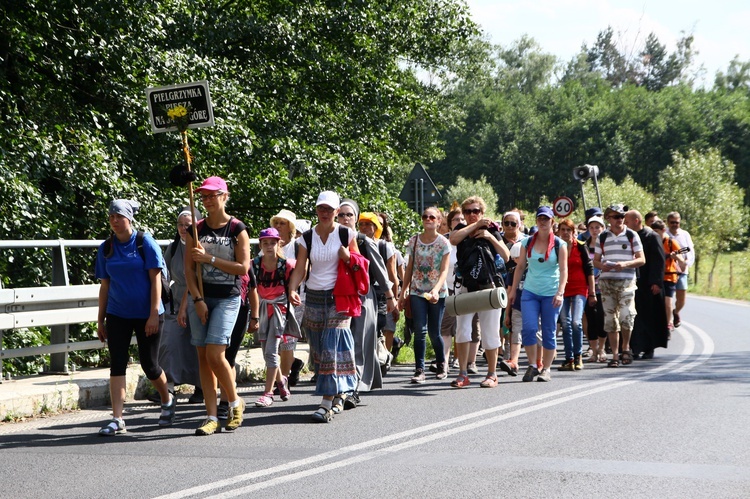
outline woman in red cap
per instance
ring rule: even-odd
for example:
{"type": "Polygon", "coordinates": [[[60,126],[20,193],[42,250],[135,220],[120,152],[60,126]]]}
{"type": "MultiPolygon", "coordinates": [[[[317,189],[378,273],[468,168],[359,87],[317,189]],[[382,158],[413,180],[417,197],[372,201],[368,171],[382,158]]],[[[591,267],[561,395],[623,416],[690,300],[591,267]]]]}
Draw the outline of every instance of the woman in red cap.
{"type": "Polygon", "coordinates": [[[245,224],[226,213],[225,208],[229,196],[226,182],[222,178],[214,176],[205,179],[197,191],[208,215],[196,224],[198,241],[193,241],[193,230],[188,230],[187,247],[191,249],[185,253],[185,276],[191,299],[188,303],[191,331],[191,343],[197,347],[201,380],[207,412],[207,418],[196,431],[196,435],[210,435],[220,429],[217,414],[217,398],[216,387],[217,379],[228,400],[229,414],[225,428],[229,431],[237,429],[243,421],[244,402],[237,394],[231,368],[225,356],[240,307],[241,276],[248,274],[250,263],[249,239],[245,224]],[[201,272],[203,289],[198,288],[197,269],[201,272]]]}

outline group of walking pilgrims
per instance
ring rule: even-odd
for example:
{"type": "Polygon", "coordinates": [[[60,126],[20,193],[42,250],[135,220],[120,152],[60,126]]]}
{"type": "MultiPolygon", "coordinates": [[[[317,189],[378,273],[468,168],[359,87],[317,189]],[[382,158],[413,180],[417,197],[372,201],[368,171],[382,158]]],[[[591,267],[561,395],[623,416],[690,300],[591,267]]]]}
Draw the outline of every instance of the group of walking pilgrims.
{"type": "Polygon", "coordinates": [[[98,338],[107,343],[111,358],[110,387],[113,418],[98,431],[103,437],[124,433],[125,376],[132,333],[136,335],[140,364],[155,390],[154,401],[162,406],[157,424],[170,427],[176,415],[175,385],[195,385],[190,403],[205,403],[206,416],[195,431],[196,436],[236,430],[243,424],[246,403],[236,389],[235,358],[247,332],[258,335],[266,368],[265,386],[253,405],[262,408],[290,398],[305,363],[294,355],[298,340],[309,342],[311,376],[320,401],[310,420],[325,423],[360,403],[360,394],[382,387],[385,374],[405,341],[394,333],[402,313],[405,317],[405,338],[414,340],[415,371],[409,383],[424,384],[431,370],[437,380],[445,380],[454,371],[451,388],[468,388],[477,372],[476,359],[481,353],[488,367],[478,386],[491,389],[498,385],[498,370],[517,377],[522,346],[529,362],[521,380],[549,382],[561,328],[565,354],[558,371],[580,371],[585,359],[614,368],[631,364],[635,359],[652,359],[656,348],[666,348],[684,303],[688,270],[694,259],[690,234],[680,228],[680,214],[672,211],[663,222],[654,211],[645,216],[622,205],[586,209],[586,221],[578,226],[568,218],[556,223],[551,207],[538,207],[534,225],[526,228],[521,210],[507,211],[498,223],[484,215],[487,208],[481,197],[471,196],[447,213],[430,206],[421,214],[422,230],[404,243],[404,256],[394,244],[386,213],[361,212],[357,202],[327,190],[320,193],[315,204],[316,226],[283,208],[258,235],[260,252],[253,258],[246,224],[226,212],[229,190],[222,177],[207,177],[196,190],[205,213],[181,207],[176,218],[176,237],[162,252],[152,236],[132,227],[140,204],[126,199],[113,200],[109,208],[110,237],[98,248],[94,273],[100,281],[98,338]],[[447,300],[472,300],[461,295],[506,287],[508,305],[455,316],[444,313],[447,300]],[[436,360],[426,369],[426,336],[430,336],[436,360]],[[584,329],[590,347],[584,352],[584,329]]]}

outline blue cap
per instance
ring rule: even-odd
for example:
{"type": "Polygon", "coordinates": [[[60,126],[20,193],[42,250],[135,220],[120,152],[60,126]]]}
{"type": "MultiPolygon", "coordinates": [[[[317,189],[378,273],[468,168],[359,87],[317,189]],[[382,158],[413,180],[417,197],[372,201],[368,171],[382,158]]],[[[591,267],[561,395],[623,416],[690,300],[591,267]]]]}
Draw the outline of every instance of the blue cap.
{"type": "Polygon", "coordinates": [[[596,216],[600,217],[603,216],[603,212],[601,208],[599,207],[592,207],[586,210],[585,211],[585,218],[587,221],[592,217],[596,216]]]}
{"type": "Polygon", "coordinates": [[[545,216],[551,219],[554,218],[554,214],[552,210],[549,206],[539,206],[536,212],[536,217],[543,216],[545,216]]]}

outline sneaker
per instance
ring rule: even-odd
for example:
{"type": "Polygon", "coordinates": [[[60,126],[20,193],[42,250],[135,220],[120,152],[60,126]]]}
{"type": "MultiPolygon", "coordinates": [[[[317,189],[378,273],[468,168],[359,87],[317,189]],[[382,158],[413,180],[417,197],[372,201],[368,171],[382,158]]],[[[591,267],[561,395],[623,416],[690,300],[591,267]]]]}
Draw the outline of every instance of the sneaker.
{"type": "Polygon", "coordinates": [[[675,311],[673,313],[673,324],[674,328],[678,328],[681,326],[681,322],[679,314],[675,311]]]}
{"type": "Polygon", "coordinates": [[[458,388],[463,388],[469,385],[470,383],[468,376],[463,375],[459,375],[455,380],[451,382],[451,387],[458,388]]]}
{"type": "Polygon", "coordinates": [[[101,436],[113,436],[117,434],[122,434],[127,432],[125,424],[122,419],[114,418],[110,421],[97,432],[101,436]]]}
{"type": "Polygon", "coordinates": [[[562,364],[558,367],[558,371],[573,371],[575,370],[574,361],[573,359],[568,359],[562,364]]]}
{"type": "Polygon", "coordinates": [[[451,365],[451,368],[456,369],[460,369],[460,365],[459,360],[454,358],[454,359],[451,365]]]}
{"type": "Polygon", "coordinates": [[[428,369],[433,373],[437,373],[438,371],[437,361],[432,361],[429,366],[428,369]]]}
{"type": "Polygon", "coordinates": [[[226,401],[220,401],[220,402],[217,407],[217,418],[224,421],[228,419],[228,415],[229,411],[228,402],[226,401]]]}
{"type": "Polygon", "coordinates": [[[440,363],[436,365],[436,379],[441,380],[445,379],[448,375],[448,369],[447,369],[445,364],[444,363],[440,363]]]}
{"type": "Polygon", "coordinates": [[[161,404],[162,411],[158,421],[158,425],[163,427],[172,425],[175,419],[176,407],[176,398],[172,394],[171,399],[172,397],[171,403],[165,404],[161,404]]]}
{"type": "Polygon", "coordinates": [[[273,392],[267,392],[260,396],[255,402],[255,407],[269,407],[273,405],[273,392]]]}
{"type": "Polygon", "coordinates": [[[510,361],[503,360],[497,365],[501,370],[509,375],[514,377],[518,375],[518,367],[514,362],[510,361]]]}
{"type": "Polygon", "coordinates": [[[354,392],[346,397],[344,400],[344,409],[347,410],[354,409],[360,404],[361,400],[358,392],[354,392]]]}
{"type": "Polygon", "coordinates": [[[295,358],[291,367],[290,373],[288,377],[288,386],[295,387],[299,380],[299,376],[301,371],[304,366],[304,362],[301,359],[295,358]]]}
{"type": "Polygon", "coordinates": [[[478,374],[478,372],[475,361],[471,363],[469,363],[467,367],[467,372],[470,374],[478,374]]]}
{"type": "Polygon", "coordinates": [[[279,395],[282,401],[287,401],[292,394],[288,388],[288,377],[282,377],[282,382],[276,381],[276,387],[279,391],[279,395]]]}
{"type": "Polygon", "coordinates": [[[202,424],[196,430],[194,435],[200,436],[204,436],[211,435],[222,430],[218,422],[213,420],[207,417],[202,424]]]}
{"type": "Polygon", "coordinates": [[[496,376],[493,376],[487,375],[485,379],[480,383],[480,387],[485,388],[493,388],[497,386],[498,384],[498,380],[496,376]]]}
{"type": "Polygon", "coordinates": [[[381,365],[380,367],[382,376],[385,377],[389,371],[390,371],[393,358],[393,355],[389,352],[387,352],[387,356],[386,359],[385,364],[381,365]]]}
{"type": "Polygon", "coordinates": [[[414,375],[411,379],[411,383],[414,384],[421,384],[425,383],[426,379],[425,374],[423,369],[417,369],[414,375]]]}
{"type": "Polygon", "coordinates": [[[552,379],[551,378],[550,372],[548,368],[543,368],[539,373],[537,377],[537,381],[540,382],[548,382],[552,379]]]}
{"type": "Polygon", "coordinates": [[[244,418],[243,414],[246,405],[243,399],[239,398],[239,405],[233,408],[230,408],[230,413],[225,428],[228,431],[233,431],[240,427],[242,423],[244,418]]]}
{"type": "Polygon", "coordinates": [[[577,371],[583,370],[584,366],[583,364],[583,360],[582,356],[576,356],[574,362],[574,369],[577,371]]]}
{"type": "Polygon", "coordinates": [[[394,362],[397,358],[399,353],[404,344],[404,342],[400,337],[394,336],[391,351],[392,356],[393,354],[393,360],[394,362]]]}
{"type": "Polygon", "coordinates": [[[522,379],[522,381],[526,382],[530,382],[534,380],[539,374],[539,370],[535,367],[529,365],[522,379]]]}

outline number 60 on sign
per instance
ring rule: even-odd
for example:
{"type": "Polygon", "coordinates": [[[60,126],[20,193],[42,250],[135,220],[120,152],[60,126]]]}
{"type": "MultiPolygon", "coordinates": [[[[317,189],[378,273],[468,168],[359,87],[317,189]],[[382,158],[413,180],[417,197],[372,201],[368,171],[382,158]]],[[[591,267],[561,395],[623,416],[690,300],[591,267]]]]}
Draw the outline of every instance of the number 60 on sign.
{"type": "Polygon", "coordinates": [[[556,216],[561,217],[565,217],[570,215],[574,211],[575,207],[574,203],[572,199],[568,197],[563,196],[555,199],[553,205],[553,211],[556,216]]]}

